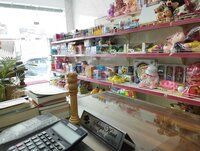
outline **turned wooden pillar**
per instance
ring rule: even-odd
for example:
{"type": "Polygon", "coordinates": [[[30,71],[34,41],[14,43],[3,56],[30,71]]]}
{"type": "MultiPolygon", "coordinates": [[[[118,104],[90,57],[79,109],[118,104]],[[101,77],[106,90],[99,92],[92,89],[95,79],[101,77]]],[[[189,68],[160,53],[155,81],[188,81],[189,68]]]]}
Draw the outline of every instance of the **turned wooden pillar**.
{"type": "Polygon", "coordinates": [[[79,124],[80,118],[79,120],[78,113],[78,108],[77,99],[78,87],[77,80],[78,82],[77,78],[77,74],[75,73],[69,73],[67,76],[68,87],[69,91],[70,98],[71,110],[71,116],[69,120],[71,123],[75,124],[79,124]]]}

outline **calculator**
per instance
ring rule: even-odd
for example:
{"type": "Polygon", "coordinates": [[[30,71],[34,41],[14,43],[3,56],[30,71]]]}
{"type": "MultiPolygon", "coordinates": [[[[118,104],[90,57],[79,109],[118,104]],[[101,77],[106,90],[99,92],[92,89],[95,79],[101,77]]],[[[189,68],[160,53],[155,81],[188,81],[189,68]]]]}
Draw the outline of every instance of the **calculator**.
{"type": "Polygon", "coordinates": [[[66,151],[70,150],[83,140],[87,135],[87,133],[83,128],[73,125],[66,120],[62,120],[58,122],[45,130],[34,135],[33,135],[27,139],[9,148],[8,151],[66,151]]]}

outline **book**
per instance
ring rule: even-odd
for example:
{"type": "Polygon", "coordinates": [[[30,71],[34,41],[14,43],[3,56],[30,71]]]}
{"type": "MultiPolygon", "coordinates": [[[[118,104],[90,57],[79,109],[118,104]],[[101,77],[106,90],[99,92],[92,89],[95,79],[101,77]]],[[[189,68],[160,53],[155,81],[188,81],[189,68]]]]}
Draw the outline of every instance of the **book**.
{"type": "Polygon", "coordinates": [[[30,107],[32,108],[21,110],[22,111],[18,111],[8,114],[6,114],[2,116],[0,116],[0,129],[7,127],[12,125],[26,120],[34,117],[38,115],[39,115],[39,111],[38,108],[34,107],[30,107]]]}
{"type": "Polygon", "coordinates": [[[30,101],[36,106],[40,108],[41,107],[50,106],[56,104],[58,104],[63,102],[67,102],[66,99],[67,98],[61,98],[53,100],[46,102],[45,102],[41,104],[37,104],[33,99],[29,98],[30,101]]]}
{"type": "Polygon", "coordinates": [[[46,114],[50,113],[54,115],[59,118],[69,118],[70,116],[70,111],[69,107],[65,107],[61,108],[52,110],[47,110],[41,111],[41,114],[46,114]]]}
{"type": "Polygon", "coordinates": [[[25,92],[27,96],[34,100],[38,105],[48,102],[55,100],[60,99],[66,98],[66,92],[52,95],[41,95],[43,96],[39,95],[38,95],[30,91],[27,91],[25,92]]]}
{"type": "Polygon", "coordinates": [[[51,108],[55,109],[61,106],[64,107],[65,106],[69,106],[69,104],[65,101],[66,102],[62,102],[51,105],[40,107],[39,106],[39,111],[50,109],[53,109],[51,108]]]}
{"type": "Polygon", "coordinates": [[[19,99],[14,99],[6,101],[0,102],[0,116],[6,114],[17,111],[18,109],[18,111],[22,109],[29,108],[30,108],[30,104],[29,101],[25,98],[17,98],[19,99]]]}

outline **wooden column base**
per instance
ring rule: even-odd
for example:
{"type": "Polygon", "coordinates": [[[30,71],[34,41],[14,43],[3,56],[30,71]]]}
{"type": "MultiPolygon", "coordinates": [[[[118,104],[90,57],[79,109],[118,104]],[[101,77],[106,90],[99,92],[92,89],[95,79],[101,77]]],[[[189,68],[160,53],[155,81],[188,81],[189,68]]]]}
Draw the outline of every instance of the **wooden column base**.
{"type": "Polygon", "coordinates": [[[71,124],[76,124],[76,125],[80,123],[80,120],[78,116],[71,116],[69,120],[69,122],[73,123],[71,124]]]}

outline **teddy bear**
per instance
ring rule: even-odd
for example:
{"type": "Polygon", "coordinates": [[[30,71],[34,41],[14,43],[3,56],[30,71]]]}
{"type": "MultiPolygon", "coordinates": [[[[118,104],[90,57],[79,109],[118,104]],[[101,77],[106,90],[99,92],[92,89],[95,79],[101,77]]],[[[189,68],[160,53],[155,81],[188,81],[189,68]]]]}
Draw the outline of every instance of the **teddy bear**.
{"type": "Polygon", "coordinates": [[[163,14],[163,16],[164,20],[168,22],[171,21],[171,20],[173,16],[172,11],[170,10],[171,9],[165,8],[163,14]]]}
{"type": "Polygon", "coordinates": [[[128,13],[137,11],[138,7],[137,6],[137,1],[135,0],[129,0],[126,5],[126,8],[124,12],[126,15],[128,13]]]}
{"type": "Polygon", "coordinates": [[[126,2],[125,4],[123,0],[116,0],[116,3],[114,11],[114,15],[117,16],[122,15],[124,12],[126,8],[126,2]]]}

